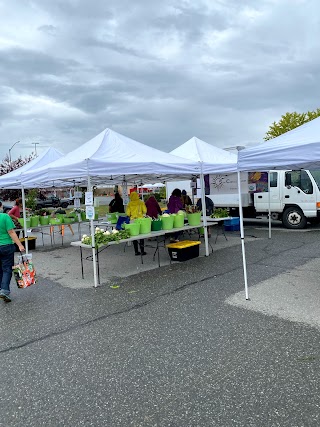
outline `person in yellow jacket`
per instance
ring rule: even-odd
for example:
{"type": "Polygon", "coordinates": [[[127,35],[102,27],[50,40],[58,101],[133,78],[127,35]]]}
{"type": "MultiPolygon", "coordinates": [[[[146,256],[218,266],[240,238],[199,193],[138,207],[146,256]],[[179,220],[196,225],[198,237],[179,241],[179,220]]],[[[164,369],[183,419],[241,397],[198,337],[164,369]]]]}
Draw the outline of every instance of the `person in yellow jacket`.
{"type": "MultiPolygon", "coordinates": [[[[131,192],[130,197],[130,201],[127,206],[126,213],[130,218],[130,220],[134,220],[138,218],[141,218],[146,214],[147,210],[145,203],[142,200],[141,201],[137,192],[131,192]]],[[[140,239],[140,250],[139,252],[138,246],[138,242],[137,240],[133,241],[133,244],[136,256],[141,255],[146,255],[146,252],[144,250],[144,239],[140,239]]]]}

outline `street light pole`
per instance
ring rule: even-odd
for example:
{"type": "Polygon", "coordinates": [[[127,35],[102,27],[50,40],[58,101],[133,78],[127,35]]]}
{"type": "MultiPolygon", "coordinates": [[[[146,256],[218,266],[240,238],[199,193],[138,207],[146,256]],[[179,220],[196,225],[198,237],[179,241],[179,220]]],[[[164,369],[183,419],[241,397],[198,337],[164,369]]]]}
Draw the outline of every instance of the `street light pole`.
{"type": "Polygon", "coordinates": [[[37,142],[33,142],[35,143],[31,143],[35,146],[34,149],[35,154],[37,157],[37,152],[36,145],[40,144],[37,142]]]}
{"type": "Polygon", "coordinates": [[[9,150],[9,161],[11,167],[11,151],[16,144],[20,142],[20,141],[21,140],[17,141],[13,144],[9,150]]]}

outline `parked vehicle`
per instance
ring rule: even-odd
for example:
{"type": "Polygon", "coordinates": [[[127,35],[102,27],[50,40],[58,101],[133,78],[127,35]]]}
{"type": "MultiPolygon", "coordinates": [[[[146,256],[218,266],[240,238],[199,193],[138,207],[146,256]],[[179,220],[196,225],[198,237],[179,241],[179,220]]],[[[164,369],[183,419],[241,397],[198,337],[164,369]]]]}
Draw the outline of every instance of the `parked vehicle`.
{"type": "Polygon", "coordinates": [[[41,198],[37,198],[36,203],[36,209],[39,209],[47,207],[58,207],[67,208],[72,202],[68,199],[60,199],[59,197],[53,196],[48,196],[50,197],[41,198]]]}
{"type": "Polygon", "coordinates": [[[14,204],[13,201],[11,205],[8,203],[6,203],[1,200],[3,209],[4,214],[5,213],[9,212],[12,208],[14,204]]]}
{"type": "MultiPolygon", "coordinates": [[[[242,172],[241,175],[241,197],[243,209],[243,213],[245,217],[254,217],[268,214],[270,200],[271,216],[273,220],[281,220],[285,228],[297,229],[304,228],[308,222],[315,224],[320,222],[320,170],[300,170],[296,171],[288,170],[273,170],[269,172],[270,174],[270,198],[268,190],[268,172],[242,172]]],[[[215,207],[220,207],[229,208],[231,215],[235,216],[239,214],[239,203],[237,174],[224,175],[220,174],[218,175],[209,175],[210,189],[210,193],[209,197],[213,200],[215,207]]]]}

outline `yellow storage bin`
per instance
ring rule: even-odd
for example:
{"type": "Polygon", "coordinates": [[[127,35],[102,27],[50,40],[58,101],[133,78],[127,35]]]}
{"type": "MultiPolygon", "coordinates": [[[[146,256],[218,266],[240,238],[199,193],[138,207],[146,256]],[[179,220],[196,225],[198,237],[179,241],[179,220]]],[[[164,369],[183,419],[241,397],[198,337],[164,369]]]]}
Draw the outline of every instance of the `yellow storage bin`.
{"type": "Polygon", "coordinates": [[[185,261],[199,256],[199,245],[202,243],[199,241],[184,240],[186,241],[182,241],[173,243],[166,245],[168,249],[171,260],[178,261],[185,261]]]}

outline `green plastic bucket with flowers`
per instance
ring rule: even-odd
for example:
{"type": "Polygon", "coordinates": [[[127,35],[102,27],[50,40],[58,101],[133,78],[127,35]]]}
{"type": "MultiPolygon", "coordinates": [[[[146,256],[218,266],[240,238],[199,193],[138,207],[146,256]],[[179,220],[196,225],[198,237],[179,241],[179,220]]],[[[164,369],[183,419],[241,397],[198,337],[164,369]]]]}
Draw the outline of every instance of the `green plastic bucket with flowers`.
{"type": "Polygon", "coordinates": [[[173,229],[173,227],[174,217],[168,214],[163,214],[161,218],[162,224],[162,229],[165,230],[169,230],[173,229]]]}
{"type": "Polygon", "coordinates": [[[187,214],[187,216],[188,222],[190,226],[195,226],[200,225],[201,221],[201,212],[197,212],[195,213],[187,214]]]}
{"type": "Polygon", "coordinates": [[[201,212],[196,212],[192,214],[187,214],[188,221],[189,225],[200,225],[201,221],[201,212]]]}
{"type": "Polygon", "coordinates": [[[147,218],[139,218],[134,221],[140,223],[140,234],[147,234],[151,232],[151,225],[152,219],[149,217],[145,217],[147,218]]]}
{"type": "Polygon", "coordinates": [[[176,213],[178,214],[174,214],[174,225],[173,223],[174,228],[180,228],[184,226],[184,213],[180,214],[176,213]]]}
{"type": "Polygon", "coordinates": [[[140,231],[140,223],[138,222],[133,222],[135,223],[124,224],[125,229],[129,230],[130,236],[135,236],[139,235],[140,231]]]}
{"type": "Polygon", "coordinates": [[[50,217],[48,216],[40,216],[39,220],[41,225],[48,225],[49,223],[49,221],[50,217]]]}
{"type": "Polygon", "coordinates": [[[84,210],[82,213],[82,210],[80,214],[81,216],[81,220],[84,221],[86,220],[86,213],[84,210]]]}

